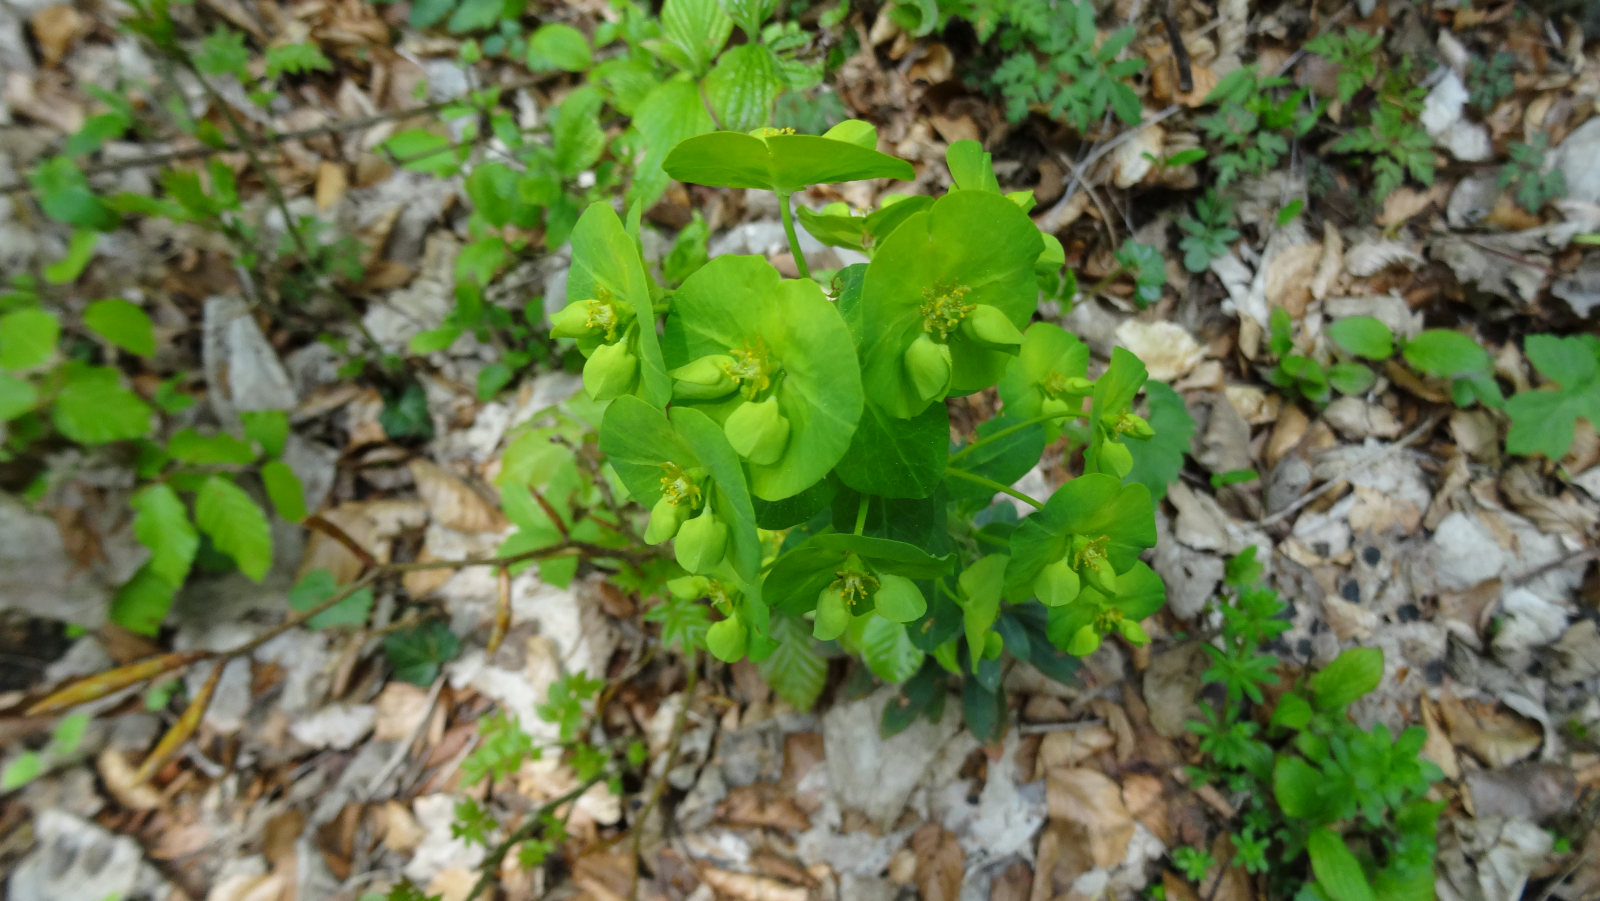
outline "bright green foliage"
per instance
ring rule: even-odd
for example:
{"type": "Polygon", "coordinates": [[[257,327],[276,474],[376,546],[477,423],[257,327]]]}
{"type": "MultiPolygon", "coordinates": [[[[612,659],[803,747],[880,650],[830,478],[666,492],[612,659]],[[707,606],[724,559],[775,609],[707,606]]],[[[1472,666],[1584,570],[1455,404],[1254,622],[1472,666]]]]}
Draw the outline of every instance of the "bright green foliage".
{"type": "Polygon", "coordinates": [[[1180,846],[1172,851],[1172,861],[1178,872],[1191,882],[1200,883],[1216,864],[1215,858],[1204,849],[1190,846],[1180,846]]]}
{"type": "Polygon", "coordinates": [[[571,72],[582,72],[589,68],[592,62],[592,51],[586,37],[573,26],[562,23],[546,23],[533,32],[528,42],[528,58],[529,68],[535,71],[555,69],[571,72]]]}
{"type": "Polygon", "coordinates": [[[540,718],[556,726],[562,743],[573,741],[583,720],[583,705],[592,700],[604,685],[603,681],[589,678],[581,672],[562,676],[551,685],[545,703],[538,706],[536,711],[540,718]]]}
{"type": "Polygon", "coordinates": [[[1218,174],[1218,186],[1224,186],[1241,177],[1264,174],[1274,168],[1288,151],[1290,140],[1304,136],[1317,122],[1319,109],[1305,107],[1306,89],[1284,91],[1292,83],[1285,77],[1259,77],[1255,66],[1245,66],[1225,76],[1206,98],[1206,102],[1217,104],[1218,111],[1200,119],[1199,123],[1207,137],[1222,150],[1211,155],[1212,164],[1218,174]]]}
{"type": "MultiPolygon", "coordinates": [[[[1224,702],[1206,706],[1203,720],[1190,723],[1205,759],[1191,774],[1202,783],[1217,782],[1245,801],[1232,841],[1238,852],[1234,863],[1264,877],[1268,898],[1401,899],[1432,897],[1436,821],[1445,803],[1426,800],[1430,784],[1443,776],[1438,767],[1418,756],[1427,733],[1415,725],[1394,737],[1381,723],[1365,732],[1349,721],[1347,706],[1378,686],[1385,670],[1381,650],[1355,647],[1279,696],[1269,716],[1262,688],[1279,683],[1279,659],[1258,649],[1289,628],[1277,593],[1256,583],[1262,574],[1251,550],[1229,562],[1227,580],[1231,593],[1221,601],[1222,644],[1202,646],[1213,663],[1202,678],[1225,686],[1224,702]]],[[[1202,870],[1193,855],[1183,860],[1173,859],[1191,880],[1202,870]]]]}
{"type": "Polygon", "coordinates": [[[1425,185],[1432,185],[1434,173],[1432,141],[1420,123],[1424,90],[1411,85],[1407,73],[1403,70],[1388,73],[1370,120],[1364,125],[1346,132],[1329,146],[1333,153],[1362,154],[1372,157],[1370,164],[1375,174],[1373,197],[1381,199],[1400,187],[1408,176],[1425,185]]]}
{"type": "Polygon", "coordinates": [[[1350,26],[1342,36],[1331,32],[1316,37],[1304,46],[1307,51],[1324,57],[1336,68],[1338,97],[1341,104],[1349,104],[1356,94],[1375,79],[1379,70],[1379,60],[1383,39],[1381,33],[1367,33],[1350,26]]]}
{"type": "Polygon", "coordinates": [[[1375,361],[1385,360],[1393,355],[1395,348],[1394,334],[1382,321],[1370,316],[1353,316],[1337,320],[1328,326],[1327,333],[1330,340],[1343,349],[1358,356],[1375,361]]]}
{"type": "Polygon", "coordinates": [[[314,43],[296,43],[270,47],[266,52],[266,75],[270,80],[285,75],[302,75],[315,71],[332,71],[332,63],[314,43]]]}
{"type": "Polygon", "coordinates": [[[85,310],[83,316],[85,326],[109,342],[135,355],[146,357],[152,356],[155,351],[155,341],[153,327],[149,316],[137,305],[122,299],[112,298],[92,302],[85,310]]]}
{"type": "Polygon", "coordinates": [[[56,427],[65,437],[82,444],[101,444],[144,437],[152,428],[150,407],[135,393],[123,386],[121,374],[115,369],[72,362],[66,365],[61,374],[62,382],[50,414],[56,427]]]}
{"type": "Polygon", "coordinates": [[[1470,97],[1470,106],[1482,113],[1488,113],[1514,90],[1514,74],[1517,68],[1517,56],[1507,52],[1497,52],[1486,59],[1475,56],[1468,62],[1467,85],[1470,97]]]}
{"type": "Polygon", "coordinates": [[[1034,107],[1043,107],[1052,118],[1063,118],[1081,132],[1087,132],[1110,109],[1124,124],[1137,124],[1142,116],[1137,94],[1123,81],[1143,69],[1143,59],[1118,59],[1136,34],[1130,26],[1112,33],[1100,43],[1095,21],[1095,5],[1088,1],[1012,0],[974,5],[982,40],[997,32],[997,45],[1006,56],[993,70],[992,81],[1005,99],[1007,118],[1020,123],[1034,107]]]}
{"type": "MultiPolygon", "coordinates": [[[[306,625],[314,630],[340,626],[360,626],[365,624],[374,601],[373,590],[364,587],[307,620],[306,625]]],[[[308,573],[288,592],[288,603],[292,609],[303,612],[331,599],[341,588],[328,570],[319,569],[308,573]]]]}
{"type": "Polygon", "coordinates": [[[1150,491],[1153,500],[1159,501],[1165,495],[1168,486],[1179,477],[1196,426],[1181,395],[1163,382],[1149,381],[1144,384],[1148,407],[1145,417],[1154,433],[1148,440],[1127,444],[1133,458],[1133,465],[1127,476],[1128,480],[1142,484],[1150,491]]]}
{"type": "Polygon", "coordinates": [[[1561,170],[1547,164],[1545,155],[1548,148],[1548,135],[1538,134],[1529,143],[1515,142],[1509,146],[1510,160],[1500,171],[1498,183],[1502,189],[1509,188],[1517,203],[1528,212],[1537,213],[1549,202],[1566,196],[1566,183],[1561,170]]]}
{"type": "Polygon", "coordinates": [[[196,497],[194,511],[196,525],[215,547],[233,559],[242,573],[259,583],[272,563],[272,540],[267,519],[260,507],[239,487],[223,475],[214,475],[206,479],[196,497]]]}
{"type": "Polygon", "coordinates": [[[246,76],[246,69],[251,57],[243,32],[225,28],[221,28],[214,31],[201,41],[191,57],[196,67],[203,75],[220,76],[232,76],[243,80],[246,76]]]}
{"type": "Polygon", "coordinates": [[[0,792],[9,792],[19,788],[41,775],[50,765],[72,755],[78,750],[90,719],[87,714],[77,713],[63,717],[54,728],[49,744],[40,751],[24,751],[9,761],[0,773],[0,792]]]}
{"type": "Polygon", "coordinates": [[[56,315],[45,310],[32,308],[17,310],[0,316],[0,368],[13,372],[22,372],[40,367],[54,356],[61,326],[56,315]]]}
{"type": "Polygon", "coordinates": [[[1540,453],[1553,460],[1564,457],[1573,442],[1577,419],[1587,419],[1592,428],[1600,428],[1600,341],[1592,335],[1569,336],[1533,335],[1526,340],[1525,349],[1528,359],[1548,383],[1544,389],[1520,393],[1506,401],[1505,408],[1512,421],[1505,444],[1508,452],[1521,455],[1540,453]]]}
{"type": "Polygon", "coordinates": [[[1231,243],[1240,237],[1240,233],[1229,225],[1232,218],[1232,203],[1216,195],[1214,191],[1209,191],[1195,202],[1196,218],[1186,216],[1177,223],[1184,236],[1178,245],[1184,253],[1184,265],[1190,272],[1201,273],[1207,270],[1212,260],[1227,255],[1231,243]]]}
{"type": "Polygon", "coordinates": [[[1116,262],[1125,270],[1134,275],[1136,288],[1134,298],[1139,307],[1143,308],[1159,300],[1166,283],[1165,261],[1161,253],[1151,246],[1139,243],[1130,238],[1124,242],[1115,255],[1116,262]]]}
{"type": "Polygon", "coordinates": [[[385,636],[382,646],[393,668],[394,678],[414,685],[429,686],[438,678],[442,665],[455,657],[459,651],[459,639],[445,624],[435,620],[429,620],[385,636]]]}
{"type": "MultiPolygon", "coordinates": [[[[672,560],[654,583],[667,591],[646,617],[661,624],[663,641],[725,660],[752,659],[782,698],[802,709],[815,702],[827,680],[823,643],[836,642],[882,680],[907,685],[908,706],[885,714],[885,729],[901,728],[917,715],[937,715],[937,673],[964,673],[963,710],[974,735],[995,741],[1005,729],[1002,656],[1008,652],[1061,679],[1109,633],[1138,644],[1148,640],[1139,622],[1164,603],[1164,586],[1137,555],[1156,540],[1150,489],[1124,482],[1136,465],[1128,445],[1151,441],[1157,430],[1131,410],[1146,380],[1144,366],[1120,349],[1099,379],[1087,378],[1088,349],[1054,324],[1028,324],[1038,302],[1041,272],[1060,269],[1064,254],[1026,218],[1031,195],[1002,195],[987,158],[975,142],[960,142],[948,152],[955,188],[942,197],[897,199],[862,215],[837,207],[801,220],[829,241],[872,249],[871,263],[839,271],[827,294],[810,278],[785,279],[762,258],[729,256],[698,263],[670,293],[656,285],[624,228],[606,206],[591,207],[578,225],[566,308],[553,317],[552,335],[586,353],[585,388],[604,409],[598,445],[629,499],[650,512],[641,534],[648,544],[672,543],[672,560]],[[1084,447],[1085,470],[1025,520],[993,498],[1039,463],[1047,439],[1065,435],[1084,447]],[[946,398],[1000,385],[1003,415],[978,425],[975,440],[952,451],[946,398]],[[763,530],[793,530],[765,543],[763,530]]],[[[811,181],[909,175],[905,163],[877,153],[871,127],[847,121],[823,136],[718,132],[689,139],[671,152],[666,165],[674,177],[789,194],[811,181]]],[[[1181,449],[1166,447],[1141,465],[1140,482],[1171,478],[1182,461],[1181,449]]],[[[1152,394],[1152,416],[1191,427],[1180,400],[1168,389],[1152,394]]],[[[521,476],[501,480],[508,513],[526,529],[514,489],[521,476]]],[[[1129,247],[1127,265],[1159,272],[1159,262],[1129,247]]]]}

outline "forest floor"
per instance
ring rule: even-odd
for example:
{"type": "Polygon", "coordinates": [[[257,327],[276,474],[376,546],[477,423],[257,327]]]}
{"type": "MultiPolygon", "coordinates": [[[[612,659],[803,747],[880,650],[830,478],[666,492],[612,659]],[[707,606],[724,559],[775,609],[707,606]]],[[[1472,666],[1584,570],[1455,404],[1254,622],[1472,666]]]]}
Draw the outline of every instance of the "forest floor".
{"type": "MultiPolygon", "coordinates": [[[[328,61],[263,109],[240,86],[183,100],[202,121],[227,105],[257,131],[289,210],[322,223],[333,255],[361,253],[357,277],[334,281],[343,303],[307,302],[289,317],[245,303],[251,273],[214,229],[154,218],[103,239],[75,298],[130,296],[156,321],[157,353],[125,370],[147,398],[175,375],[203,421],[227,422],[235,410],[285,409],[293,426],[286,454],[310,497],[311,528],[275,522],[272,566],[259,582],[226,571],[192,578],[153,635],[107,622],[114,588],[144,559],[130,527],[128,462],[66,448],[48,455],[49,486],[23,500],[17,460],[0,459],[0,738],[7,766],[27,755],[37,769],[0,797],[0,868],[16,901],[189,898],[228,901],[385,897],[403,879],[446,901],[471,895],[490,849],[454,829],[463,798],[510,823],[586,784],[571,760],[554,755],[473,785],[462,777],[494,711],[514,715],[538,742],[556,738],[546,696],[580,671],[605,683],[583,709],[590,742],[640,742],[639,776],[591,786],[562,811],[567,835],[538,866],[493,865],[499,897],[806,899],[1254,899],[1262,883],[1235,866],[1225,832],[1238,800],[1192,781],[1207,636],[1228,558],[1253,546],[1292,613],[1276,650],[1285,679],[1324,666],[1353,645],[1384,651],[1383,684],[1351,708],[1358,723],[1424,728],[1423,754],[1440,768],[1437,894],[1465,901],[1600,898],[1600,570],[1600,440],[1584,421],[1562,458],[1508,453],[1504,412],[1453,402],[1451,383],[1388,358],[1358,390],[1324,393],[1283,373],[1291,354],[1332,361],[1328,325],[1349,316],[1373,316],[1401,339],[1438,327],[1476,337],[1508,395],[1550,382],[1523,352],[1529,334],[1594,334],[1600,281],[1600,48],[1574,22],[1509,2],[1308,4],[1098,3],[1102,28],[1133,26],[1141,125],[1106,119],[1081,131],[1037,108],[1014,120],[983,79],[981,42],[963,22],[916,36],[881,10],[855,5],[817,27],[818,9],[798,13],[827,77],[803,102],[876,123],[881,148],[916,165],[916,183],[861,182],[796,197],[807,208],[943,187],[948,143],[981,140],[1006,190],[1032,190],[1035,221],[1061,239],[1080,291],[1045,311],[1103,359],[1125,346],[1180,395],[1194,425],[1183,466],[1157,511],[1160,541],[1147,558],[1168,587],[1147,648],[1108,640],[1066,684],[1021,665],[1008,673],[1010,727],[988,746],[963,729],[959,701],[887,738],[879,725],[900,690],[836,655],[814,708],[800,711],[774,693],[753,664],[687,663],[661,643],[656,586],[621,584],[587,567],[564,579],[478,568],[407,571],[353,626],[287,631],[225,666],[191,740],[147,781],[135,770],[208,675],[97,701],[81,735],[62,741],[59,718],[23,712],[48,687],[161,652],[236,646],[283,620],[290,590],[316,569],[350,581],[372,563],[492,556],[513,529],[491,488],[517,431],[581,392],[576,363],[553,349],[507,369],[500,341],[461,335],[418,353],[416,337],[449,326],[467,231],[462,179],[416,172],[376,149],[418,116],[490,86],[533,119],[579,76],[529,81],[525,67],[461,63],[463,35],[408,25],[408,7],[339,0],[204,0],[182,11],[195,35],[227,22],[261,44],[311,42],[328,61]],[[1223,151],[1263,152],[1207,130],[1211,89],[1244,61],[1286,76],[1329,106],[1315,132],[1287,135],[1272,164],[1225,187],[1232,217],[1211,227],[1193,216],[1223,151]],[[1335,147],[1342,134],[1372,129],[1393,71],[1417,85],[1410,159],[1335,147]],[[1303,48],[1310,33],[1384,35],[1354,96],[1340,99],[1343,67],[1303,48]],[[421,395],[399,402],[389,386],[340,365],[362,335],[407,362],[421,395]],[[1114,256],[1129,238],[1160,253],[1159,277],[1135,278],[1114,256]],[[1191,883],[1170,856],[1187,845],[1222,861],[1191,883]],[[406,673],[386,640],[434,641],[406,673]],[[1188,71],[1181,74],[1162,12],[1170,6],[1188,71]],[[1562,191],[1518,193],[1561,172],[1562,191]],[[396,440],[395,410],[423,424],[396,440]],[[1193,260],[1196,233],[1222,246],[1193,260]],[[489,647],[502,604],[512,619],[489,647]]],[[[71,230],[40,218],[14,183],[106,106],[95,90],[160,70],[114,3],[0,0],[0,184],[0,276],[34,273],[66,250],[71,230]]],[[[749,192],[671,186],[646,216],[644,252],[653,263],[702,214],[709,254],[757,253],[793,270],[774,206],[749,192]]],[[[500,267],[487,298],[537,324],[563,294],[569,250],[534,245],[500,267]]],[[[194,140],[125,133],[100,153],[95,183],[148,194],[159,165],[208,156],[194,140]]],[[[531,12],[592,33],[616,11],[593,1],[531,12]]],[[[982,395],[951,401],[954,422],[994,405],[982,395]]],[[[264,235],[281,234],[284,218],[255,196],[264,235]]],[[[809,241],[826,268],[862,259],[809,241]]],[[[244,172],[249,154],[235,146],[209,154],[244,172]]],[[[1060,481],[1060,455],[1024,480],[1060,481]]]]}

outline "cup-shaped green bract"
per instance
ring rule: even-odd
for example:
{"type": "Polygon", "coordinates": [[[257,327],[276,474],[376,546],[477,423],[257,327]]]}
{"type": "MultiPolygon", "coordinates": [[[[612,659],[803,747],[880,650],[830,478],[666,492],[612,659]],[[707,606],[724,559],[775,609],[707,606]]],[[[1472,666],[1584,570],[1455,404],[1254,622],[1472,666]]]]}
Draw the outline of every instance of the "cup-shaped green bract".
{"type": "Polygon", "coordinates": [[[1041,601],[1061,603],[1068,584],[1054,564],[1064,561],[1080,579],[1080,596],[1098,584],[1121,591],[1121,575],[1133,568],[1141,551],[1156,544],[1153,504],[1148,489],[1141,484],[1123,485],[1118,478],[1104,474],[1087,474],[1071,480],[1056,491],[1040,510],[1023,520],[1011,537],[1011,556],[1005,572],[1006,597],[1019,602],[1042,591],[1041,601]]]}
{"type": "Polygon", "coordinates": [[[880,583],[872,599],[875,611],[881,616],[895,622],[911,622],[921,618],[927,612],[927,603],[920,589],[909,579],[902,576],[887,573],[878,577],[880,583]]]}
{"type": "Polygon", "coordinates": [[[710,572],[720,565],[727,553],[729,530],[708,503],[699,514],[687,520],[679,529],[674,540],[674,554],[678,563],[691,573],[701,573],[710,572]]]}
{"type": "Polygon", "coordinates": [[[649,279],[644,270],[638,244],[628,234],[617,214],[605,203],[595,203],[582,214],[572,232],[573,259],[567,282],[567,306],[551,318],[555,337],[573,337],[590,362],[585,367],[585,386],[592,397],[603,400],[634,392],[654,406],[664,407],[670,397],[670,384],[658,342],[649,279]],[[594,363],[597,353],[604,357],[603,363],[594,363]]]}
{"type": "Polygon", "coordinates": [[[1137,562],[1117,577],[1117,593],[1111,595],[1092,587],[1085,587],[1076,600],[1068,605],[1050,608],[1046,634],[1053,644],[1077,656],[1085,656],[1097,649],[1101,638],[1115,631],[1131,642],[1141,645],[1149,640],[1139,621],[1155,613],[1165,603],[1165,588],[1160,578],[1144,562],[1137,562]]]}
{"type": "Polygon", "coordinates": [[[1051,440],[1059,436],[1062,425],[1070,415],[1081,413],[1095,384],[1086,378],[1089,350],[1080,340],[1053,323],[1035,322],[1025,331],[1019,353],[1009,363],[998,387],[1006,415],[1026,420],[1048,415],[1063,417],[1046,424],[1046,439],[1051,440]]]}
{"type": "Polygon", "coordinates": [[[1044,243],[1031,219],[1002,195],[976,191],[953,191],[906,220],[884,240],[866,271],[861,302],[863,382],[874,403],[896,418],[912,417],[942,396],[928,396],[929,386],[938,382],[927,348],[911,350],[920,337],[947,346],[950,359],[949,393],[965,394],[991,386],[1000,378],[1017,346],[1016,333],[1027,323],[1036,306],[1038,291],[1033,269],[1044,243]]]}
{"type": "Polygon", "coordinates": [[[712,624],[706,634],[706,647],[716,658],[725,662],[736,662],[744,657],[749,643],[749,628],[736,614],[712,624]]]}
{"type": "Polygon", "coordinates": [[[748,464],[750,490],[759,498],[773,501],[791,497],[820,481],[845,453],[861,414],[864,396],[850,334],[838,312],[814,282],[806,279],[784,280],[766,260],[751,256],[723,256],[712,260],[689,277],[674,295],[662,342],[673,370],[686,372],[706,357],[724,365],[736,389],[722,399],[694,401],[680,392],[680,401],[693,404],[726,426],[727,434],[748,464]]]}
{"type": "Polygon", "coordinates": [[[738,580],[738,588],[748,600],[745,621],[760,634],[765,635],[765,606],[759,603],[761,550],[753,506],[738,457],[718,425],[698,410],[676,406],[665,412],[630,394],[613,400],[600,427],[600,448],[634,500],[652,510],[645,538],[653,544],[675,536],[675,557],[689,571],[710,575],[729,566],[738,580]]]}
{"type": "Polygon", "coordinates": [[[1121,479],[1132,469],[1132,455],[1123,443],[1123,438],[1148,439],[1153,433],[1147,422],[1131,412],[1130,407],[1147,378],[1147,371],[1143,363],[1132,353],[1120,347],[1113,349],[1109,367],[1095,382],[1090,413],[1093,437],[1085,455],[1086,472],[1111,474],[1121,479]]]}

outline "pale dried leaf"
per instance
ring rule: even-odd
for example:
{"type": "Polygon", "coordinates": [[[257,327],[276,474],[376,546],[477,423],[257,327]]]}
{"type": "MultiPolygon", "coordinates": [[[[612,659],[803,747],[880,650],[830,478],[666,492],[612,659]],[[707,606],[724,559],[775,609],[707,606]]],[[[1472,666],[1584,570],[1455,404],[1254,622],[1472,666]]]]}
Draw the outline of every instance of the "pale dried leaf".
{"type": "Polygon", "coordinates": [[[911,837],[911,847],[917,857],[916,880],[922,898],[926,901],[959,901],[964,872],[964,855],[955,835],[935,823],[928,823],[917,830],[911,837]]]}
{"type": "Polygon", "coordinates": [[[1345,255],[1345,271],[1356,277],[1369,277],[1392,265],[1400,265],[1409,269],[1422,265],[1424,260],[1421,254],[1409,245],[1397,241],[1381,240],[1367,240],[1358,243],[1348,249],[1345,255]]]}
{"type": "Polygon", "coordinates": [[[1116,331],[1116,342],[1135,354],[1147,367],[1150,378],[1170,383],[1184,376],[1194,369],[1204,357],[1204,349],[1186,329],[1174,322],[1160,320],[1148,322],[1137,319],[1129,319],[1121,324],[1116,331]]]}
{"type": "Polygon", "coordinates": [[[146,781],[136,779],[137,770],[120,751],[108,747],[96,759],[96,768],[106,788],[119,804],[131,810],[155,810],[161,806],[162,800],[160,792],[146,781]]]}
{"type": "Polygon", "coordinates": [[[1115,782],[1099,771],[1085,768],[1063,768],[1051,771],[1047,776],[1047,800],[1051,818],[1079,827],[1087,839],[1091,856],[1096,866],[1109,868],[1122,861],[1135,830],[1135,822],[1123,801],[1120,789],[1115,782]]]}
{"type": "Polygon", "coordinates": [[[1439,700],[1439,710],[1446,730],[1454,744],[1464,748],[1485,765],[1493,767],[1505,767],[1531,756],[1542,745],[1543,733],[1538,725],[1498,707],[1480,702],[1465,701],[1444,693],[1439,700]]]}

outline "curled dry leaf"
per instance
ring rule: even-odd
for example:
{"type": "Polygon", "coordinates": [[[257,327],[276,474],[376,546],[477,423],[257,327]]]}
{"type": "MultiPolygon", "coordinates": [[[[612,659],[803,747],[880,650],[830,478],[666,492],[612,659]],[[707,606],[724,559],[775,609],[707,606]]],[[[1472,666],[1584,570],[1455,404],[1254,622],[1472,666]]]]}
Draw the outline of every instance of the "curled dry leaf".
{"type": "Polygon", "coordinates": [[[1112,154],[1111,165],[1111,179],[1118,188],[1126,189],[1144,180],[1154,166],[1154,160],[1160,157],[1166,133],[1158,124],[1151,124],[1138,129],[1129,140],[1124,141],[1112,154]]]}
{"type": "Polygon", "coordinates": [[[805,887],[792,885],[770,878],[730,872],[714,868],[705,868],[699,874],[704,884],[711,887],[719,897],[731,898],[737,901],[808,901],[810,893],[805,887]]]}
{"type": "Polygon", "coordinates": [[[453,530],[469,533],[498,532],[506,528],[507,522],[498,509],[463,480],[428,460],[419,458],[410,462],[409,467],[418,491],[434,521],[453,530]]]}
{"type": "Polygon", "coordinates": [[[964,854],[954,834],[935,823],[928,823],[919,828],[911,837],[911,847],[917,857],[916,880],[922,898],[926,901],[956,901],[960,898],[964,872],[964,854]]]}
{"type": "Polygon", "coordinates": [[[34,14],[31,24],[33,33],[40,49],[43,63],[48,68],[55,68],[72,44],[87,33],[93,26],[93,22],[70,4],[48,6],[34,14]]]}
{"type": "Polygon", "coordinates": [[[1536,752],[1541,745],[1543,734],[1538,725],[1499,707],[1480,702],[1465,701],[1444,693],[1439,700],[1439,710],[1452,743],[1464,748],[1485,765],[1493,767],[1505,767],[1527,758],[1536,752]]]}
{"type": "Polygon", "coordinates": [[[1204,349],[1188,331],[1176,323],[1163,320],[1148,322],[1136,319],[1129,319],[1121,324],[1116,331],[1116,342],[1134,353],[1146,366],[1151,379],[1171,383],[1192,371],[1204,357],[1204,349]]]}
{"type": "Polygon", "coordinates": [[[218,662],[182,714],[141,764],[134,776],[135,783],[145,783],[154,773],[188,741],[198,727],[215,691],[226,666],[218,662]]]}
{"type": "Polygon", "coordinates": [[[96,768],[108,792],[123,806],[131,810],[156,810],[161,804],[161,793],[154,787],[145,782],[136,779],[136,771],[121,751],[107,747],[96,759],[96,768]]]}
{"type": "Polygon", "coordinates": [[[1124,803],[1120,789],[1109,777],[1099,771],[1085,768],[1064,768],[1051,771],[1047,776],[1046,797],[1051,818],[1076,829],[1080,838],[1086,842],[1095,866],[1107,868],[1115,866],[1122,860],[1135,831],[1135,821],[1124,803]]]}
{"type": "Polygon", "coordinates": [[[86,703],[179,669],[210,656],[210,651],[194,650],[167,654],[134,663],[76,681],[52,693],[29,707],[26,714],[33,716],[48,714],[86,703]]]}

